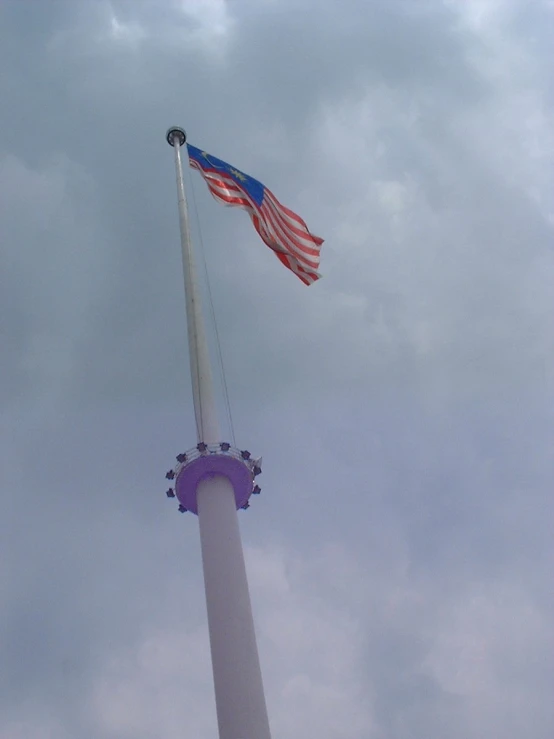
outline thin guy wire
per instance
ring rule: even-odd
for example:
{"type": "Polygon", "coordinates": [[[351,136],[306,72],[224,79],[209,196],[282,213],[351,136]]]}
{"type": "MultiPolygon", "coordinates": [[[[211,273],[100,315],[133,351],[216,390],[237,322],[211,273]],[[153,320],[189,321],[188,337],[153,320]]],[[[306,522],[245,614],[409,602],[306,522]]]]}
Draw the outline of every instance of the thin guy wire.
{"type": "MultiPolygon", "coordinates": [[[[197,430],[197,434],[200,442],[204,441],[203,413],[202,410],[202,394],[200,391],[200,369],[198,353],[198,346],[197,335],[195,334],[193,338],[195,345],[195,352],[194,350],[195,359],[197,384],[198,410],[198,415],[195,410],[195,418],[197,430]]],[[[183,170],[181,154],[181,145],[178,149],[175,142],[174,146],[176,154],[176,159],[179,163],[178,168],[178,173],[180,177],[181,186],[182,186],[184,192],[184,187],[183,170]]],[[[179,193],[179,198],[181,197],[181,193],[179,193]]]]}
{"type": "Polygon", "coordinates": [[[199,236],[200,247],[207,287],[212,320],[215,332],[218,357],[223,386],[225,404],[232,440],[233,446],[236,446],[236,442],[234,426],[229,396],[228,387],[219,333],[208,270],[207,267],[204,245],[195,192],[194,182],[189,170],[189,180],[191,184],[192,197],[199,236]]]}

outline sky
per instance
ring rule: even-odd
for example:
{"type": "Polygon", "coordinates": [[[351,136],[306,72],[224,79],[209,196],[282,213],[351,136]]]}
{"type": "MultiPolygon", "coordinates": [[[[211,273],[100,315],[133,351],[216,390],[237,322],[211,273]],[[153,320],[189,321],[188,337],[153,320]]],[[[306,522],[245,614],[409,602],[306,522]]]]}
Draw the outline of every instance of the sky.
{"type": "Polygon", "coordinates": [[[215,204],[197,172],[186,173],[193,237],[209,277],[237,444],[263,457],[262,493],[240,519],[273,739],[522,739],[554,737],[553,497],[554,389],[554,108],[551,49],[554,6],[546,0],[5,0],[0,5],[0,407],[0,739],[212,739],[217,733],[197,522],[166,499],[164,475],[178,454],[196,443],[189,375],[173,159],[164,134],[171,124],[186,127],[190,142],[262,181],[324,239],[320,281],[307,289],[260,242],[245,213],[215,204]]]}

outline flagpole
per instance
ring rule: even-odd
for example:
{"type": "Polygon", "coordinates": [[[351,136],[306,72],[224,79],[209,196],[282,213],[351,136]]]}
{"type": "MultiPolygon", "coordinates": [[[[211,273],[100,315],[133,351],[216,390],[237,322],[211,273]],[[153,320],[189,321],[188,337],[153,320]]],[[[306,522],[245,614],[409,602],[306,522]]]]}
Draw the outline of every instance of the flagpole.
{"type": "Polygon", "coordinates": [[[186,142],[186,134],[182,129],[172,128],[167,135],[167,140],[174,148],[178,201],[186,308],[190,363],[198,441],[211,442],[219,441],[219,433],[210,362],[204,324],[196,269],[190,234],[187,203],[182,171],[181,148],[186,142]]]}
{"type": "MultiPolygon", "coordinates": [[[[271,739],[237,512],[238,508],[247,507],[250,495],[255,492],[254,481],[257,471],[248,452],[237,450],[220,441],[214,390],[193,251],[188,222],[186,196],[182,174],[181,147],[187,142],[184,129],[173,127],[167,133],[167,142],[174,147],[187,318],[187,325],[193,396],[198,439],[197,448],[178,456],[179,465],[166,476],[170,479],[175,478],[175,491],[182,511],[188,510],[198,514],[217,714],[220,739],[271,739]]],[[[175,495],[170,487],[169,496],[175,495]]]]}

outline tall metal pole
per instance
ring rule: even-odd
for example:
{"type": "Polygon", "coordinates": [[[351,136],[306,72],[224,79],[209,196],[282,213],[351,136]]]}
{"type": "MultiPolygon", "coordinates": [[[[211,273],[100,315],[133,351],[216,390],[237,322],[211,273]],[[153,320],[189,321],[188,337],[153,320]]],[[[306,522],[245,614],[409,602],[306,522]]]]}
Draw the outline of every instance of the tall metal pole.
{"type": "Polygon", "coordinates": [[[167,132],[167,141],[174,147],[187,315],[187,323],[194,404],[198,434],[197,452],[179,455],[182,460],[176,470],[168,473],[168,477],[176,476],[176,492],[182,509],[198,513],[217,714],[220,739],[271,739],[237,513],[237,508],[247,506],[251,493],[260,489],[252,485],[256,472],[247,452],[239,452],[219,442],[219,431],[209,358],[189,228],[180,150],[187,140],[184,130],[176,127],[167,132]]]}
{"type": "Polygon", "coordinates": [[[186,133],[181,129],[172,128],[167,135],[168,141],[174,148],[182,254],[190,364],[198,441],[216,442],[220,439],[209,354],[207,344],[196,270],[188,219],[188,211],[182,171],[181,147],[186,141],[186,133]]]}

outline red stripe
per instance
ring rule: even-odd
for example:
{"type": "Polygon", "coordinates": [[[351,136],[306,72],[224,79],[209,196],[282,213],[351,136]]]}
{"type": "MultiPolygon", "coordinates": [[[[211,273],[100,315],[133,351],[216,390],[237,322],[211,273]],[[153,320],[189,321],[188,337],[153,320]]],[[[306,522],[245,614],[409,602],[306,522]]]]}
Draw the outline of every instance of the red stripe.
{"type": "MultiPolygon", "coordinates": [[[[296,216],[297,222],[302,224],[304,228],[299,229],[284,221],[283,217],[278,209],[286,210],[289,214],[293,212],[288,209],[285,209],[270,192],[266,189],[266,194],[270,193],[267,205],[265,196],[261,207],[249,200],[253,207],[257,209],[261,215],[267,217],[271,214],[275,216],[275,219],[271,219],[273,223],[283,236],[291,240],[298,249],[311,256],[319,256],[319,249],[307,246],[293,237],[297,235],[313,243],[321,240],[316,237],[314,238],[309,232],[305,223],[300,217],[296,216]],[[274,205],[278,203],[279,209],[274,205]]],[[[214,185],[226,191],[233,190],[241,193],[248,199],[248,194],[229,177],[229,181],[223,179],[220,173],[216,176],[205,177],[208,186],[214,185]]],[[[224,197],[229,204],[246,205],[242,199],[233,199],[222,193],[218,192],[217,195],[224,197]]]]}
{"type": "Polygon", "coordinates": [[[319,279],[320,275],[316,273],[311,273],[302,271],[301,268],[295,268],[295,265],[290,263],[288,256],[281,253],[276,252],[276,256],[283,264],[297,275],[302,282],[308,286],[314,282],[319,279]]]}
{"type": "MultiPolygon", "coordinates": [[[[311,240],[320,245],[322,244],[324,240],[317,236],[311,234],[305,222],[302,218],[286,207],[281,204],[271,191],[266,188],[266,195],[268,199],[274,202],[278,209],[280,211],[293,220],[295,220],[301,227],[301,232],[307,234],[311,240]]],[[[296,228],[291,224],[289,224],[292,229],[296,228]]]]}
{"type": "Polygon", "coordinates": [[[269,247],[288,268],[300,277],[305,284],[310,284],[319,279],[319,274],[314,271],[305,270],[291,255],[276,248],[271,242],[267,240],[264,231],[260,227],[259,219],[253,215],[252,220],[257,231],[264,242],[269,247]],[[301,275],[307,275],[307,278],[301,277],[301,275]]]}
{"type": "MultiPolygon", "coordinates": [[[[217,179],[210,177],[205,178],[209,188],[216,199],[222,199],[229,204],[241,205],[251,212],[255,209],[266,226],[269,236],[273,236],[278,244],[283,241],[285,246],[294,253],[295,257],[304,262],[308,268],[317,268],[318,264],[319,250],[314,248],[307,247],[295,237],[288,224],[284,223],[279,213],[274,213],[275,208],[264,203],[258,208],[254,202],[247,200],[251,207],[244,201],[249,195],[233,182],[229,184],[221,178],[217,179]],[[227,193],[230,189],[244,193],[244,198],[231,198],[227,193]]],[[[303,238],[311,238],[309,234],[300,232],[303,238]]]]}
{"type": "Polygon", "coordinates": [[[290,223],[290,220],[287,215],[268,198],[266,203],[265,197],[263,205],[267,207],[277,214],[284,227],[294,233],[312,243],[313,243],[313,239],[305,224],[303,224],[301,228],[290,223]]]}
{"type": "Polygon", "coordinates": [[[297,248],[309,257],[315,256],[318,257],[320,249],[315,246],[310,234],[299,229],[293,228],[287,223],[283,219],[280,213],[275,211],[273,207],[264,203],[261,209],[277,226],[282,233],[294,243],[297,248]],[[313,245],[311,247],[299,239],[304,239],[313,245]]]}
{"type": "Polygon", "coordinates": [[[315,281],[321,276],[315,271],[306,269],[295,259],[289,254],[275,248],[272,244],[266,240],[263,230],[260,229],[260,225],[257,217],[252,218],[255,227],[263,241],[271,248],[282,262],[292,271],[303,280],[306,284],[310,284],[315,281]],[[301,275],[307,276],[307,278],[301,277],[301,275]]]}
{"type": "Polygon", "coordinates": [[[296,258],[304,262],[309,268],[317,268],[319,260],[318,255],[306,254],[303,245],[299,244],[294,235],[284,231],[272,214],[262,208],[262,214],[268,230],[276,242],[283,245],[287,249],[293,253],[296,258]]]}
{"type": "Polygon", "coordinates": [[[301,237],[313,242],[311,235],[306,231],[302,232],[298,229],[291,230],[290,225],[282,220],[281,213],[275,212],[275,207],[268,207],[264,202],[261,208],[251,201],[246,202],[247,193],[233,182],[228,182],[220,178],[205,177],[206,181],[210,190],[216,199],[223,199],[226,203],[242,206],[248,208],[248,203],[259,212],[260,216],[269,223],[278,240],[283,239],[288,242],[288,246],[302,258],[298,251],[303,252],[307,255],[306,264],[311,267],[316,266],[319,253],[318,249],[308,247],[296,238],[296,231],[301,237]],[[244,197],[233,198],[228,195],[228,191],[232,189],[237,192],[242,192],[244,197]],[[313,257],[317,257],[315,265],[313,257]]]}
{"type": "Polygon", "coordinates": [[[304,284],[310,285],[320,277],[316,270],[319,265],[319,253],[323,239],[310,233],[306,224],[298,215],[281,204],[269,189],[264,188],[264,197],[261,206],[254,202],[235,180],[225,173],[212,167],[204,167],[194,160],[189,160],[191,165],[199,171],[205,180],[213,197],[222,204],[240,207],[248,212],[255,228],[261,238],[268,247],[272,249],[281,262],[301,279],[304,284]]]}

